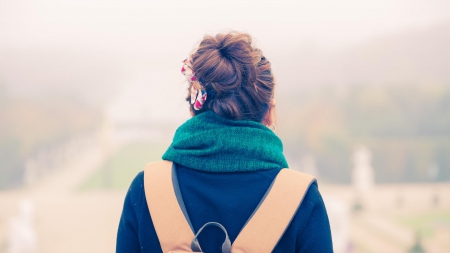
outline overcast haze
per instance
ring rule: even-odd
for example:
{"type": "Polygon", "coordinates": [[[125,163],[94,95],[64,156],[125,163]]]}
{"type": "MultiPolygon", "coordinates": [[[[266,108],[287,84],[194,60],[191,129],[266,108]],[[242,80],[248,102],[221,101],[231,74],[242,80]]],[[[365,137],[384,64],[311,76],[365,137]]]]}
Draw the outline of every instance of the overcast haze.
{"type": "MultiPolygon", "coordinates": [[[[281,89],[332,82],[341,83],[362,80],[356,76],[349,76],[343,68],[354,69],[352,65],[343,65],[341,61],[349,56],[358,60],[358,55],[370,62],[372,56],[356,51],[370,42],[403,35],[409,32],[421,32],[450,22],[450,2],[442,0],[398,1],[331,1],[140,1],[21,1],[1,0],[0,5],[0,83],[5,84],[10,95],[38,96],[48,94],[73,94],[94,103],[106,103],[117,112],[124,109],[124,114],[136,113],[136,108],[148,108],[142,111],[153,111],[152,115],[162,119],[184,108],[183,98],[184,94],[183,77],[179,74],[180,62],[196,45],[205,33],[214,33],[228,29],[247,31],[256,39],[258,45],[272,62],[281,89]],[[152,103],[169,104],[164,111],[151,110],[152,103]],[[304,75],[293,77],[292,67],[304,75]],[[171,93],[169,97],[160,95],[171,93]]],[[[378,70],[372,70],[370,65],[368,70],[359,71],[363,77],[379,76],[378,70]]],[[[449,39],[449,34],[444,25],[444,39],[449,39]]],[[[394,73],[392,79],[403,79],[394,73]]]]}
{"type": "Polygon", "coordinates": [[[303,40],[333,48],[360,41],[381,34],[433,24],[450,20],[450,2],[443,0],[426,0],[412,1],[402,0],[358,1],[354,0],[334,1],[330,0],[324,1],[198,1],[154,1],[58,1],[54,0],[28,1],[19,1],[3,0],[0,4],[0,25],[1,47],[23,47],[57,45],[83,46],[113,49],[117,47],[128,48],[132,43],[156,52],[156,46],[167,46],[167,41],[172,41],[173,45],[179,45],[182,38],[186,40],[185,46],[176,46],[182,50],[192,47],[194,41],[199,39],[199,35],[208,32],[215,32],[219,29],[229,28],[249,31],[265,44],[281,44],[278,39],[283,39],[285,43],[296,43],[303,40]],[[155,46],[149,48],[149,41],[155,46]],[[162,36],[155,40],[155,35],[162,36]]]}

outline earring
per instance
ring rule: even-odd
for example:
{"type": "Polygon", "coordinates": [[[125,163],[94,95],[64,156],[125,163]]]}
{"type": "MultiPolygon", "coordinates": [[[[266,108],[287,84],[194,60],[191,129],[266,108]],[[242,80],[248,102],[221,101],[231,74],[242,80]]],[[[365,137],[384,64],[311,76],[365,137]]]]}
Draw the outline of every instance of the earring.
{"type": "Polygon", "coordinates": [[[265,126],[270,129],[274,132],[276,131],[276,125],[274,124],[269,125],[271,126],[267,125],[265,126]]]}

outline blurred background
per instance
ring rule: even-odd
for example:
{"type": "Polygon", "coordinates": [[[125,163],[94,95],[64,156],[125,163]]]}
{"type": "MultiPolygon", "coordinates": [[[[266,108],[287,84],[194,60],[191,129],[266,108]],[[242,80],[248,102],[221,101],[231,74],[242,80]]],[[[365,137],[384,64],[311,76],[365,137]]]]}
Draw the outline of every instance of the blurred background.
{"type": "Polygon", "coordinates": [[[291,168],[317,175],[330,219],[335,252],[450,252],[450,2],[446,0],[409,0],[229,1],[43,0],[0,0],[0,253],[39,252],[113,252],[118,223],[125,194],[131,181],[147,162],[158,160],[169,144],[176,128],[190,117],[185,99],[187,84],[180,72],[181,62],[206,33],[213,34],[231,29],[250,33],[272,64],[277,80],[277,133],[281,138],[291,168]]]}

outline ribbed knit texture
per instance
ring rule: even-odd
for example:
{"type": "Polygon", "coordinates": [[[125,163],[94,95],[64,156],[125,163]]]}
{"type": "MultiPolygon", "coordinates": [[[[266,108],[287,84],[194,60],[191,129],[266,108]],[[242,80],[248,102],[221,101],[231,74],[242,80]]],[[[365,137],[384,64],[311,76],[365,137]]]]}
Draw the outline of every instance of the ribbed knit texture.
{"type": "Polygon", "coordinates": [[[286,168],[289,167],[283,154],[283,148],[281,140],[269,129],[260,123],[248,120],[232,120],[221,117],[210,110],[193,117],[178,128],[173,139],[173,142],[163,156],[162,159],[169,160],[193,169],[212,172],[226,172],[253,171],[286,168]]]}

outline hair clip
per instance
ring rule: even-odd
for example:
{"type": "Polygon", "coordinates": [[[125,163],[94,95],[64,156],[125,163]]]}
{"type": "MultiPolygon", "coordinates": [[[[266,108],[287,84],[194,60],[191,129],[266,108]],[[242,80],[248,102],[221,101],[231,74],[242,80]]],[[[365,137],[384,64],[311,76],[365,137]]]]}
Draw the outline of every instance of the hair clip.
{"type": "Polygon", "coordinates": [[[195,73],[192,68],[192,62],[189,58],[185,58],[187,59],[183,60],[183,65],[181,69],[182,74],[185,75],[191,86],[190,91],[191,98],[190,101],[193,106],[195,110],[200,110],[203,106],[205,102],[207,97],[207,93],[203,86],[200,82],[195,75],[195,73]]]}

